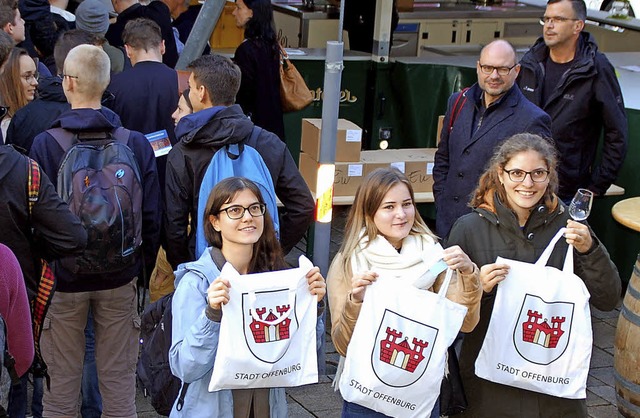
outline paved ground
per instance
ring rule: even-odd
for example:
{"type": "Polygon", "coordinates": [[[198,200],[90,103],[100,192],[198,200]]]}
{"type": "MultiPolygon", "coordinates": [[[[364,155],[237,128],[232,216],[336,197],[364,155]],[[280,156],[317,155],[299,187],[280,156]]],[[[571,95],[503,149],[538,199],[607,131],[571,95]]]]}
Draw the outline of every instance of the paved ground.
{"type": "MultiPolygon", "coordinates": [[[[620,310],[609,312],[601,312],[592,308],[592,320],[594,336],[594,340],[589,377],[587,383],[587,402],[589,416],[595,418],[611,418],[618,417],[613,372],[613,357],[615,329],[620,310]]],[[[313,417],[326,418],[340,417],[342,400],[338,392],[334,392],[331,386],[337,364],[338,357],[327,333],[326,359],[327,375],[321,377],[318,384],[294,388],[287,390],[289,407],[289,414],[291,418],[309,418],[313,417]]],[[[346,211],[344,208],[337,208],[334,212],[334,221],[332,227],[331,255],[335,254],[340,244],[346,211]]],[[[137,404],[139,418],[152,418],[159,417],[142,395],[138,393],[137,404]]],[[[288,259],[297,260],[297,255],[304,251],[304,243],[300,243],[296,253],[290,255],[288,259]]]]}

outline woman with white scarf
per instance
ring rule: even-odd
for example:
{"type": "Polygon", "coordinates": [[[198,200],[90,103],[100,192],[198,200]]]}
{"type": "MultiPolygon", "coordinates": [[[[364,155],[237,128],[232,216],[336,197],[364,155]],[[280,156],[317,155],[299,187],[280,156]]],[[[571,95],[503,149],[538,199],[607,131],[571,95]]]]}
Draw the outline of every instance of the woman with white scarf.
{"type": "MultiPolygon", "coordinates": [[[[395,168],[377,169],[366,177],[356,193],[347,221],[343,243],[338,253],[333,260],[327,276],[328,292],[332,326],[331,333],[335,348],[344,358],[368,287],[380,276],[392,277],[396,280],[412,280],[416,287],[437,292],[444,279],[444,271],[435,277],[428,272],[433,263],[427,263],[433,252],[442,251],[437,242],[437,238],[429,229],[416,209],[413,190],[410,182],[405,175],[395,168]]],[[[457,245],[444,250],[442,259],[454,273],[446,294],[447,298],[469,308],[460,331],[469,333],[478,322],[482,288],[479,281],[479,269],[457,245]]],[[[384,415],[362,406],[345,401],[342,417],[384,417],[384,415]]],[[[335,377],[338,382],[341,367],[335,377]]]]}

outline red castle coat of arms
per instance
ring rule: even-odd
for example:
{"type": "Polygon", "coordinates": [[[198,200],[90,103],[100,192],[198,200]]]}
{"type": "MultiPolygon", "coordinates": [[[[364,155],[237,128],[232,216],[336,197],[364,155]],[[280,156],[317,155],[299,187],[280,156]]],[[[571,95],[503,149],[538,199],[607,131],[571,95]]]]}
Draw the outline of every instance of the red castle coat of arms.
{"type": "Polygon", "coordinates": [[[296,315],[296,306],[295,289],[292,293],[291,289],[282,289],[251,293],[242,293],[243,303],[243,330],[247,346],[253,355],[262,361],[269,363],[274,363],[280,360],[285,354],[291,342],[291,338],[297,332],[299,325],[296,315]]]}
{"type": "MultiPolygon", "coordinates": [[[[252,332],[255,343],[267,343],[281,340],[289,338],[289,328],[290,320],[287,316],[282,322],[278,322],[278,319],[288,314],[291,305],[284,305],[282,306],[276,306],[277,317],[270,309],[268,315],[262,320],[267,310],[265,307],[256,309],[256,313],[260,320],[256,320],[252,315],[253,320],[250,325],[251,332],[252,332]],[[277,322],[275,325],[270,325],[274,323],[277,322]]],[[[249,313],[251,317],[251,310],[249,313]]]]}
{"type": "Polygon", "coordinates": [[[519,355],[531,363],[542,365],[550,364],[559,358],[567,348],[571,332],[571,327],[574,309],[574,303],[558,301],[548,302],[535,295],[526,294],[513,330],[513,339],[515,348],[519,355]],[[547,318],[551,318],[550,324],[547,318]]]}
{"type": "Polygon", "coordinates": [[[432,349],[438,335],[438,329],[386,309],[378,329],[371,356],[373,370],[378,379],[386,385],[397,388],[409,386],[419,380],[425,372],[429,363],[432,349]]]}
{"type": "Polygon", "coordinates": [[[560,338],[565,332],[560,328],[565,321],[566,317],[552,317],[551,321],[552,327],[548,324],[546,319],[541,322],[542,316],[539,312],[528,310],[529,319],[522,324],[523,330],[523,341],[541,345],[546,348],[556,348],[560,338]]]}
{"type": "Polygon", "coordinates": [[[397,340],[403,337],[403,333],[387,327],[386,332],[388,337],[384,340],[380,341],[380,360],[382,361],[413,373],[416,368],[425,357],[422,353],[425,348],[428,347],[429,343],[413,337],[413,348],[409,344],[406,337],[398,344],[397,340]]]}

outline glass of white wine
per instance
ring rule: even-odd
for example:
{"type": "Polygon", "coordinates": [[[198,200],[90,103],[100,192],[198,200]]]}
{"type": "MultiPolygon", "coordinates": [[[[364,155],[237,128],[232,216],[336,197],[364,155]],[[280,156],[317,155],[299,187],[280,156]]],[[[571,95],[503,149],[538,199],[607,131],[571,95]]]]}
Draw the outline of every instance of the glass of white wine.
{"type": "Polygon", "coordinates": [[[572,219],[576,221],[581,221],[586,220],[590,213],[594,196],[593,192],[587,189],[582,189],[582,188],[577,191],[570,204],[569,209],[569,213],[572,219]]]}

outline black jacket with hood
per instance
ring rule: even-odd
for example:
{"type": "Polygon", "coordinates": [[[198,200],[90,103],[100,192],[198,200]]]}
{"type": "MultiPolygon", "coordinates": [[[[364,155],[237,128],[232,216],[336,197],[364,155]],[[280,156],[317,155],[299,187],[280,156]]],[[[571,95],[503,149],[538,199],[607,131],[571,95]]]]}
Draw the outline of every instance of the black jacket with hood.
{"type": "Polygon", "coordinates": [[[254,141],[250,138],[254,124],[244,114],[239,104],[228,107],[218,107],[202,110],[182,118],[176,128],[176,135],[180,140],[169,153],[167,164],[165,198],[166,196],[165,240],[167,259],[174,268],[181,263],[195,260],[195,235],[196,227],[200,221],[197,217],[199,190],[205,172],[215,152],[223,146],[242,142],[256,149],[262,157],[271,174],[276,194],[284,207],[280,213],[281,221],[280,242],[285,253],[291,250],[305,233],[313,218],[314,202],[310,192],[285,144],[273,133],[263,130],[254,141]],[[191,228],[189,236],[186,231],[191,217],[191,228]]]}
{"type": "Polygon", "coordinates": [[[604,54],[600,53],[593,37],[588,32],[582,32],[579,39],[576,54],[571,67],[561,78],[557,87],[545,103],[541,102],[545,75],[545,62],[549,54],[549,49],[541,37],[521,59],[521,69],[517,81],[525,97],[544,110],[552,118],[552,132],[559,154],[560,160],[558,167],[560,189],[558,195],[563,199],[571,198],[578,188],[588,188],[601,196],[616,179],[626,154],[628,130],[622,94],[614,69],[604,54]],[[604,137],[601,161],[596,165],[596,154],[603,127],[604,137]]]}
{"type": "MultiPolygon", "coordinates": [[[[142,272],[142,258],[145,262],[147,276],[153,270],[159,245],[162,208],[156,164],[153,150],[147,139],[139,132],[131,131],[127,144],[134,154],[140,170],[143,191],[142,210],[142,249],[144,257],[140,257],[136,264],[123,270],[117,274],[89,275],[82,277],[59,267],[57,272],[58,290],[66,292],[80,292],[113,289],[126,284],[142,272]]],[[[103,107],[99,110],[83,108],[70,110],[62,114],[52,125],[76,132],[94,131],[99,132],[110,132],[121,125],[119,117],[109,109],[103,107]]],[[[35,138],[29,155],[41,164],[43,170],[56,185],[58,170],[66,153],[53,137],[46,131],[35,138]]]]}
{"type": "Polygon", "coordinates": [[[87,234],[77,216],[71,213],[67,204],[62,201],[51,182],[42,169],[39,195],[30,215],[28,208],[28,194],[27,190],[29,167],[28,158],[17,151],[12,147],[3,145],[0,149],[0,232],[0,241],[11,249],[20,263],[30,301],[35,297],[40,276],[40,258],[51,260],[65,256],[79,255],[86,246],[87,234]]]}
{"type": "MultiPolygon", "coordinates": [[[[491,192],[494,199],[486,199],[487,203],[460,218],[454,225],[445,246],[458,245],[479,267],[496,262],[496,256],[531,263],[535,263],[558,230],[566,225],[569,215],[566,206],[556,198],[554,209],[550,210],[543,204],[534,207],[526,224],[521,228],[514,212],[504,204],[491,192]]],[[[490,293],[483,293],[479,323],[473,331],[465,336],[460,355],[460,369],[469,406],[463,417],[521,417],[525,418],[552,417],[587,417],[585,399],[566,399],[495,383],[477,377],[474,372],[474,365],[485,337],[491,317],[497,290],[497,285],[490,293]]],[[[599,310],[608,311],[614,309],[620,300],[621,282],[617,269],[604,246],[591,231],[594,246],[583,255],[574,250],[574,273],[584,281],[591,296],[590,303],[599,310]]],[[[556,245],[547,265],[562,269],[568,245],[562,238],[556,245]]]]}
{"type": "Polygon", "coordinates": [[[7,131],[7,142],[18,146],[28,154],[34,139],[37,135],[50,128],[52,123],[64,112],[70,109],[70,108],[63,90],[61,77],[56,76],[44,78],[39,80],[38,91],[38,97],[16,112],[12,119],[7,131]]]}

